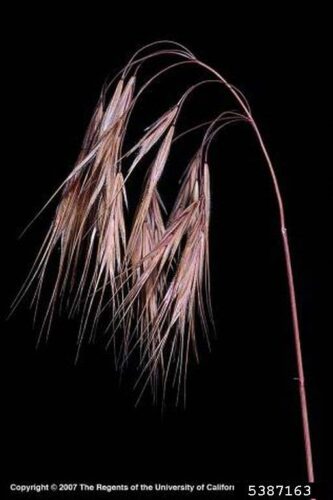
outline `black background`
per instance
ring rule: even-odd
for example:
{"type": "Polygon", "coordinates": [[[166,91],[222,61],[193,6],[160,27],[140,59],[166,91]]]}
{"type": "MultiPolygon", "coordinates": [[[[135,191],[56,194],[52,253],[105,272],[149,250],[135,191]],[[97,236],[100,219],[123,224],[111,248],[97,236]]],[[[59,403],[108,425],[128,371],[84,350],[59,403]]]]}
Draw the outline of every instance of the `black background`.
{"type": "MultiPolygon", "coordinates": [[[[246,125],[237,125],[219,136],[211,149],[212,204],[211,248],[214,309],[218,335],[210,354],[203,345],[200,364],[190,363],[187,409],[169,407],[162,418],[159,409],[152,406],[148,396],[136,409],[131,376],[119,387],[112,363],[112,354],[105,351],[103,341],[84,348],[78,365],[74,367],[76,324],[63,318],[57,320],[48,343],[35,350],[37,331],[32,328],[32,314],[26,301],[9,321],[3,321],[3,377],[6,388],[4,398],[7,472],[4,483],[30,481],[150,481],[305,480],[305,469],[297,388],[295,358],[277,210],[270,179],[253,133],[246,125]]],[[[74,13],[33,10],[12,12],[8,19],[10,29],[5,38],[8,88],[2,99],[9,108],[2,174],[3,280],[5,293],[2,318],[6,316],[11,302],[30,267],[53,211],[47,211],[21,241],[17,235],[69,172],[78,151],[87,124],[105,79],[116,72],[141,45],[163,38],[178,40],[236,84],[247,96],[274,163],[285,200],[288,230],[292,253],[302,335],[316,476],[319,482],[328,482],[331,464],[326,455],[332,445],[330,282],[331,278],[329,193],[330,171],[331,72],[327,12],[319,3],[314,11],[301,4],[292,11],[285,7],[229,8],[223,1],[216,11],[208,5],[206,11],[163,4],[135,10],[131,7],[89,10],[74,13]]],[[[136,120],[144,127],[170,105],[190,81],[196,81],[200,73],[180,68],[149,92],[137,109],[136,120]]],[[[225,106],[235,106],[221,90],[209,88],[198,91],[187,104],[179,131],[217,114],[225,106]]],[[[171,202],[177,177],[201,136],[196,134],[181,144],[168,174],[162,181],[161,190],[167,203],[171,202]]]]}

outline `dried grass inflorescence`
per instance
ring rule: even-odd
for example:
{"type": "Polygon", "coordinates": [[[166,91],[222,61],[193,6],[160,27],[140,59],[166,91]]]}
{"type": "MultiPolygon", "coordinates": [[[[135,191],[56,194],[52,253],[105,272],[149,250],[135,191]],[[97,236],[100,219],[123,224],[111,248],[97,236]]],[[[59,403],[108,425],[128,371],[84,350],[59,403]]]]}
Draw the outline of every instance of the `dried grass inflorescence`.
{"type": "Polygon", "coordinates": [[[14,303],[14,309],[34,282],[38,284],[33,298],[37,309],[47,269],[52,255],[60,248],[60,253],[55,282],[42,323],[40,335],[48,335],[56,308],[66,306],[70,316],[79,314],[78,354],[85,336],[93,340],[102,316],[106,318],[108,339],[107,344],[113,346],[116,366],[120,371],[125,367],[131,355],[136,352],[140,371],[137,384],[140,388],[139,399],[147,386],[151,387],[154,400],[161,394],[164,402],[169,385],[176,388],[177,402],[185,392],[188,363],[191,351],[198,360],[196,331],[200,328],[209,344],[209,331],[214,322],[210,303],[209,262],[210,183],[207,156],[210,143],[215,133],[224,126],[237,120],[248,119],[246,102],[237,90],[229,86],[241,107],[241,112],[224,112],[209,122],[192,128],[206,127],[206,131],[185,172],[172,210],[167,214],[159,190],[159,182],[170,160],[170,153],[177,138],[191,130],[176,135],[179,117],[186,99],[196,87],[211,82],[226,85],[222,78],[199,81],[184,92],[176,103],[144,130],[134,146],[124,150],[125,138],[133,109],[151,83],[173,68],[194,64],[206,68],[187,49],[173,42],[158,42],[145,47],[136,53],[114,81],[103,88],[91,121],[88,127],[76,165],[55,194],[62,192],[52,223],[32,270],[14,303]],[[137,167],[149,161],[139,202],[130,221],[127,204],[127,181],[137,167]],[[138,85],[140,69],[154,57],[163,60],[166,56],[180,59],[163,67],[145,82],[138,85]]]}
{"type": "Polygon", "coordinates": [[[104,87],[85,136],[80,154],[73,170],[29,225],[35,220],[49,203],[61,192],[60,200],[50,228],[29,274],[12,306],[13,312],[33,284],[37,283],[33,299],[37,309],[51,256],[60,248],[55,281],[42,323],[40,336],[48,336],[55,310],[65,305],[70,315],[79,314],[78,355],[86,333],[92,341],[96,336],[98,322],[104,314],[107,318],[108,346],[113,345],[116,368],[122,371],[133,353],[137,352],[139,400],[148,385],[155,401],[161,393],[164,404],[168,386],[176,387],[177,403],[182,395],[185,404],[187,369],[191,352],[198,358],[197,331],[201,330],[208,341],[213,319],[210,302],[209,269],[209,243],[210,189],[208,159],[210,144],[218,132],[231,123],[242,121],[249,123],[257,140],[271,178],[277,202],[287,277],[296,356],[308,482],[313,482],[314,478],[299,326],[293,275],[283,202],[276,174],[263,140],[244,95],[213,68],[198,59],[182,45],[167,40],[150,44],[137,51],[112,82],[104,87]],[[141,131],[141,137],[134,146],[125,149],[125,140],[133,109],[150,85],[171,70],[195,65],[213,77],[195,83],[185,91],[174,105],[157,118],[151,126],[141,131]],[[218,84],[231,95],[237,107],[236,111],[223,111],[211,121],[194,126],[188,130],[178,132],[178,120],[187,97],[196,89],[210,83],[218,84]],[[205,129],[201,144],[195,150],[183,177],[173,208],[166,214],[159,190],[159,182],[170,160],[170,153],[177,140],[186,134],[201,128],[205,129]],[[131,221],[127,207],[127,181],[137,167],[149,163],[139,201],[131,221]],[[139,84],[141,68],[154,59],[163,62],[167,56],[178,60],[164,66],[143,83],[139,84]]]}

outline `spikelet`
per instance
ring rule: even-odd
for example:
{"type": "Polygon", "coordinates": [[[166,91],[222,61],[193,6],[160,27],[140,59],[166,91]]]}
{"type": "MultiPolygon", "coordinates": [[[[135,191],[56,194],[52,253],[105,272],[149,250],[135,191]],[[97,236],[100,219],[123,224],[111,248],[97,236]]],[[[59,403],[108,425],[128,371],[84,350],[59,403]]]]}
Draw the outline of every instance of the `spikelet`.
{"type": "Polygon", "coordinates": [[[146,324],[141,335],[146,345],[141,358],[142,371],[139,381],[146,377],[139,399],[148,383],[154,383],[158,373],[162,373],[163,395],[164,400],[168,380],[172,367],[174,368],[173,385],[177,385],[177,401],[179,400],[181,387],[185,388],[190,347],[198,358],[195,330],[196,318],[200,319],[208,340],[208,329],[207,310],[211,313],[209,294],[209,242],[210,193],[208,164],[202,164],[198,154],[189,166],[188,170],[168,222],[164,236],[147,259],[146,271],[133,289],[131,299],[138,292],[138,288],[150,283],[150,294],[155,294],[158,305],[153,320],[146,324]],[[150,282],[150,276],[159,276],[164,273],[163,297],[157,293],[157,280],[150,282]]]}
{"type": "MultiPolygon", "coordinates": [[[[67,288],[70,293],[76,288],[70,313],[75,312],[78,308],[85,290],[91,266],[93,270],[87,294],[89,297],[89,290],[94,290],[101,280],[106,284],[105,275],[108,275],[108,282],[114,283],[110,277],[117,271],[121,261],[125,243],[125,229],[123,209],[125,194],[119,159],[121,154],[121,146],[126,124],[126,115],[130,109],[134,91],[135,78],[131,77],[126,84],[121,80],[118,84],[111,100],[105,111],[103,111],[103,93],[100,98],[85,136],[80,154],[72,172],[64,184],[62,196],[49,231],[38,256],[35,265],[14,304],[16,306],[33,282],[37,279],[37,288],[34,298],[37,306],[45,275],[52,253],[60,244],[60,253],[58,271],[55,283],[41,329],[41,335],[44,330],[49,331],[56,303],[64,294],[67,288]],[[96,254],[97,266],[92,260],[96,254]]],[[[92,303],[85,301],[82,326],[86,324],[92,303]]]]}

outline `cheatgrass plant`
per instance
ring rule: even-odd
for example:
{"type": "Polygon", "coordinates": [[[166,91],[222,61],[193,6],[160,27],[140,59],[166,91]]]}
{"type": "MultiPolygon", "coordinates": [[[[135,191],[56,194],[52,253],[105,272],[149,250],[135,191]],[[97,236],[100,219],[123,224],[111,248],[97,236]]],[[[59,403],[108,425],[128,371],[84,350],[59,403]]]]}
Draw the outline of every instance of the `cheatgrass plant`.
{"type": "MultiPolygon", "coordinates": [[[[307,465],[308,481],[314,481],[301,349],[294,286],[282,198],[273,166],[247,101],[242,93],[215,70],[195,57],[188,49],[175,42],[162,41],[150,44],[137,51],[112,81],[103,87],[83,142],[82,148],[72,171],[38,214],[58,195],[59,200],[51,225],[32,269],[13,304],[13,311],[31,287],[35,287],[33,301],[37,309],[51,255],[60,248],[56,279],[41,324],[40,338],[49,334],[55,310],[62,306],[67,308],[69,316],[79,314],[78,353],[85,338],[92,339],[100,329],[105,333],[105,321],[100,322],[100,317],[106,318],[107,345],[113,348],[117,368],[122,371],[135,351],[139,365],[138,400],[149,386],[155,401],[160,397],[164,403],[168,384],[176,388],[177,400],[185,399],[188,362],[191,353],[197,356],[197,336],[200,331],[208,341],[214,324],[210,296],[209,233],[210,213],[209,149],[213,139],[221,129],[235,122],[244,121],[252,128],[265,159],[277,198],[290,298],[298,370],[299,388],[307,465]],[[175,67],[186,69],[190,64],[202,70],[203,78],[191,86],[149,126],[142,129],[140,138],[133,145],[127,146],[127,129],[138,101],[144,100],[145,91],[175,67]],[[188,131],[178,131],[178,122],[185,102],[196,87],[212,83],[221,86],[233,98],[236,110],[223,110],[209,122],[200,123],[188,131]],[[184,173],[173,208],[167,214],[159,190],[160,180],[170,161],[170,153],[177,139],[195,129],[202,129],[202,135],[189,163],[183,166],[184,173]],[[136,209],[128,223],[127,181],[144,160],[148,165],[136,209]],[[157,58],[163,66],[146,80],[142,82],[142,68],[157,58]],[[173,62],[165,63],[169,57],[175,58],[173,62]]],[[[136,123],[140,125],[140,119],[136,113],[136,123]]]]}

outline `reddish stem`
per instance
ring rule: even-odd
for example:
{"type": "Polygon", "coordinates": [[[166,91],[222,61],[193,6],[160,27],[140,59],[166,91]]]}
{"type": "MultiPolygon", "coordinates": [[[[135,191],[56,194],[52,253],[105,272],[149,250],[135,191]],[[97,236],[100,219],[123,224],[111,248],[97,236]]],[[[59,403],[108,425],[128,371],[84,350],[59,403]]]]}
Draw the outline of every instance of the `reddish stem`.
{"type": "Polygon", "coordinates": [[[256,134],[265,157],[271,174],[278,203],[282,238],[288,283],[291,312],[292,316],[293,330],[297,365],[298,383],[301,411],[307,473],[307,478],[309,482],[314,482],[314,474],[312,452],[306,394],[303,361],[300,333],[298,316],[296,299],[293,273],[285,218],[283,202],[274,169],[258,129],[255,122],[251,119],[252,126],[256,134]]]}
{"type": "Polygon", "coordinates": [[[293,331],[297,365],[298,381],[304,443],[307,474],[307,479],[310,483],[314,482],[314,474],[312,452],[307,405],[305,385],[303,362],[300,333],[293,274],[289,245],[285,220],[284,206],[280,190],[275,171],[264,143],[258,128],[253,118],[250,110],[247,104],[237,90],[232,86],[215,70],[201,61],[197,61],[199,65],[211,72],[223,82],[238,102],[245,113],[254,130],[267,163],[273,183],[274,189],[278,204],[280,222],[288,284],[290,304],[292,317],[293,331]]]}

